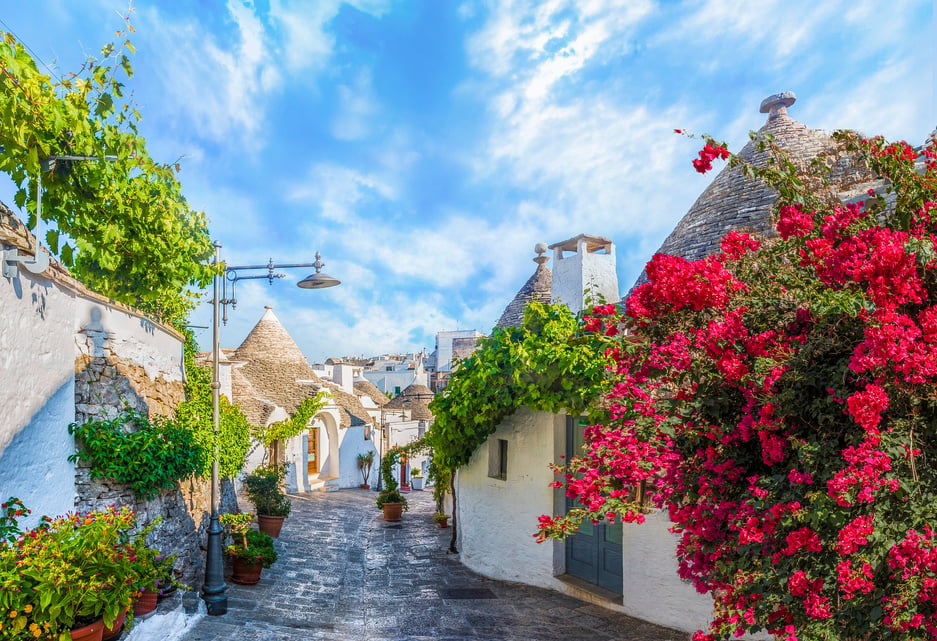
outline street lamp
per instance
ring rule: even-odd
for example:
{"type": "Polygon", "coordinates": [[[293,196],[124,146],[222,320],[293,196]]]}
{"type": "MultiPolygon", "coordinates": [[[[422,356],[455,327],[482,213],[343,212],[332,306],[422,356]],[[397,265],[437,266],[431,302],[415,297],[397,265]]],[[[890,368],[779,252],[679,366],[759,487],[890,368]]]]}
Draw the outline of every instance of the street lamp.
{"type": "Polygon", "coordinates": [[[224,615],[227,611],[226,585],[223,578],[222,531],[219,519],[219,465],[220,395],[219,362],[220,345],[219,308],[223,308],[223,321],[227,324],[227,304],[236,309],[236,281],[248,279],[267,278],[271,285],[276,278],[283,278],[286,274],[276,273],[277,269],[308,267],[315,267],[316,272],[299,282],[298,286],[305,289],[319,289],[339,285],[340,281],[320,272],[323,265],[320,253],[316,252],[316,262],[310,263],[275,265],[271,257],[268,265],[244,266],[225,266],[223,270],[224,278],[219,278],[220,243],[215,241],[213,290],[212,385],[212,403],[214,446],[211,475],[211,514],[208,535],[205,577],[202,593],[208,615],[224,615]],[[243,276],[238,271],[267,270],[267,274],[243,276]],[[227,282],[231,283],[231,298],[227,298],[227,282]],[[224,281],[224,297],[221,296],[221,285],[224,281]]]}

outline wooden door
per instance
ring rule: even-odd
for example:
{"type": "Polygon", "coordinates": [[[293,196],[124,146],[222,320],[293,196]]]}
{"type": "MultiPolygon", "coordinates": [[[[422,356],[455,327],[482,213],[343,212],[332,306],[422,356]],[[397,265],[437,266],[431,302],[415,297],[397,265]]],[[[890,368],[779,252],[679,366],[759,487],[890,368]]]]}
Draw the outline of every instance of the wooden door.
{"type": "MultiPolygon", "coordinates": [[[[622,525],[620,521],[613,524],[605,522],[594,524],[586,518],[581,524],[577,533],[567,538],[565,544],[566,572],[594,584],[619,594],[623,593],[622,525]]],[[[580,453],[584,440],[583,436],[584,420],[574,417],[567,417],[567,427],[566,460],[580,453]]],[[[573,507],[573,499],[567,498],[567,510],[573,507]]]]}
{"type": "Polygon", "coordinates": [[[314,475],[319,473],[319,459],[318,455],[319,443],[319,428],[313,427],[308,429],[307,454],[307,475],[314,475]]]}

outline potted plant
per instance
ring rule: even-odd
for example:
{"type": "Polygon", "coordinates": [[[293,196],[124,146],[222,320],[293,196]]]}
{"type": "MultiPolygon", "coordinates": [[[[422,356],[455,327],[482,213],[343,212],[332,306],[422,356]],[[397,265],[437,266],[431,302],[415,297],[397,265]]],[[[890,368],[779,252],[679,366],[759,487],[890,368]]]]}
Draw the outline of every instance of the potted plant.
{"type": "Polygon", "coordinates": [[[370,450],[365,453],[359,453],[357,456],[357,461],[358,467],[362,475],[363,483],[359,486],[363,489],[370,489],[369,481],[370,475],[374,460],[374,450],[370,450]]]}
{"type": "Polygon", "coordinates": [[[132,586],[139,576],[129,532],[136,524],[136,516],[130,508],[110,508],[86,513],[74,513],[55,518],[44,517],[39,526],[0,546],[0,605],[11,614],[4,622],[13,631],[36,638],[85,638],[100,639],[105,625],[114,627],[119,615],[130,605],[132,586]]]}
{"type": "Polygon", "coordinates": [[[399,521],[403,511],[408,510],[408,503],[399,490],[399,486],[393,474],[394,465],[398,463],[402,450],[398,448],[392,448],[382,457],[380,470],[382,479],[384,483],[384,488],[378,495],[376,503],[378,508],[383,510],[385,521],[399,521]]]}
{"type": "Polygon", "coordinates": [[[440,528],[444,528],[448,527],[448,515],[443,512],[436,512],[433,516],[434,521],[440,528]]]}
{"type": "Polygon", "coordinates": [[[423,490],[424,484],[424,479],[420,470],[416,469],[411,473],[410,483],[411,489],[419,491],[423,490]]]}
{"type": "Polygon", "coordinates": [[[244,514],[226,514],[221,516],[220,520],[231,536],[233,542],[227,546],[226,551],[233,559],[233,568],[232,581],[242,584],[256,584],[259,580],[263,568],[269,568],[277,559],[277,554],[274,548],[272,537],[249,527],[254,515],[248,513],[244,514]]]}
{"type": "Polygon", "coordinates": [[[258,525],[261,531],[275,538],[279,536],[284,520],[291,512],[291,504],[289,500],[280,488],[286,471],[282,465],[270,464],[272,465],[258,467],[244,478],[243,485],[248,498],[253,504],[257,512],[258,525]]]}

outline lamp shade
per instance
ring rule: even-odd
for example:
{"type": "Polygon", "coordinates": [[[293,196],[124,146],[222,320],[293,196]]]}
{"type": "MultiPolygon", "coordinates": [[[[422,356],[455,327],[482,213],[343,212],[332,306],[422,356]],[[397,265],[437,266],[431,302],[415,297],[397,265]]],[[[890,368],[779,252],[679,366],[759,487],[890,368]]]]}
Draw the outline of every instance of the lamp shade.
{"type": "Polygon", "coordinates": [[[308,276],[297,283],[298,287],[306,289],[318,289],[331,287],[339,285],[341,281],[321,272],[317,272],[308,276]]]}

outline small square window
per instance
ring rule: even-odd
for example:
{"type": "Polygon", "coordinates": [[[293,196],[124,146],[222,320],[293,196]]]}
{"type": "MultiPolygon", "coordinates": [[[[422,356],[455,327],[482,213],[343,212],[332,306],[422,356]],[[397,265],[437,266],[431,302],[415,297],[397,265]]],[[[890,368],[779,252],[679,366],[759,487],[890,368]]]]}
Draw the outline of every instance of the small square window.
{"type": "Polygon", "coordinates": [[[489,443],[489,477],[502,480],[506,480],[507,476],[508,448],[508,441],[504,439],[492,439],[489,443]]]}

